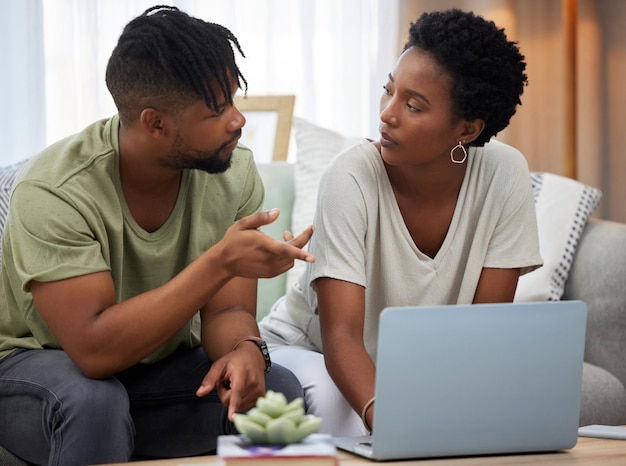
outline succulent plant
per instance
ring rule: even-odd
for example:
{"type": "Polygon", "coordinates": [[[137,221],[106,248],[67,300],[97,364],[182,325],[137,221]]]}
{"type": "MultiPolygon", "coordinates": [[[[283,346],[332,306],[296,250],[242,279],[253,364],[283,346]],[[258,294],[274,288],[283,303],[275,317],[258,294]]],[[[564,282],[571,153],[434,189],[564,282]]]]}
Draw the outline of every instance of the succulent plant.
{"type": "Polygon", "coordinates": [[[288,403],[284,394],[268,390],[265,396],[257,399],[256,405],[246,413],[237,413],[234,417],[234,424],[237,430],[252,442],[262,444],[287,444],[299,442],[307,436],[319,430],[322,421],[320,417],[305,414],[303,398],[297,398],[288,403]]]}

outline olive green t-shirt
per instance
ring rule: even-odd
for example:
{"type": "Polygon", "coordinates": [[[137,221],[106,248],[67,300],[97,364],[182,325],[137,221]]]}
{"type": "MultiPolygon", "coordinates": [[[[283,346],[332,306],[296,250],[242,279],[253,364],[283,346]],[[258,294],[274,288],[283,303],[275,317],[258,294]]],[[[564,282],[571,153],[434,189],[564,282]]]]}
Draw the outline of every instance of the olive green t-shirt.
{"type": "MultiPolygon", "coordinates": [[[[97,122],[78,134],[60,141],[49,147],[27,164],[18,176],[11,199],[3,240],[2,273],[0,283],[0,358],[17,348],[61,347],[35,307],[29,288],[30,280],[48,282],[108,270],[113,277],[118,303],[165,284],[209,248],[219,241],[235,221],[259,210],[262,206],[264,190],[250,151],[240,146],[233,152],[231,168],[220,174],[210,174],[197,170],[184,170],[177,200],[168,220],[155,232],[147,232],[135,222],[124,199],[119,178],[118,116],[97,122]]],[[[192,325],[196,316],[159,349],[143,361],[149,363],[164,358],[179,347],[194,347],[200,344],[196,325],[192,325]]],[[[148,311],[143,319],[150,320],[148,311]]]]}

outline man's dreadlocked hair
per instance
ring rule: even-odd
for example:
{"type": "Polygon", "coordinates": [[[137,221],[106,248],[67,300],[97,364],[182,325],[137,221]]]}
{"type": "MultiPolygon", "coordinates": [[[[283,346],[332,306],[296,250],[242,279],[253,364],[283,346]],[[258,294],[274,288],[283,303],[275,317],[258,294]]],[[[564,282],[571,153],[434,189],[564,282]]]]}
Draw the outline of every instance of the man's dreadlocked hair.
{"type": "Polygon", "coordinates": [[[162,5],[151,7],[125,27],[109,60],[106,71],[106,83],[117,107],[122,122],[129,123],[138,117],[144,107],[153,106],[166,111],[180,110],[198,98],[202,98],[208,107],[217,112],[222,96],[228,103],[232,103],[232,79],[237,79],[237,84],[247,90],[247,82],[236,65],[232,43],[241,55],[245,57],[237,39],[228,28],[192,17],[175,7],[162,5]]]}

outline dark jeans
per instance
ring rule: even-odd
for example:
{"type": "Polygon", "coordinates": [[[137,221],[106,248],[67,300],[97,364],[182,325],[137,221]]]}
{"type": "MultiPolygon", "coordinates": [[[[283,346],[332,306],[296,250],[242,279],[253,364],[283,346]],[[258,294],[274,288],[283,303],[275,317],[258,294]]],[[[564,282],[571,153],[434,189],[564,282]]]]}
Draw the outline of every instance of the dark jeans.
{"type": "MultiPolygon", "coordinates": [[[[67,466],[100,463],[124,462],[133,458],[178,457],[214,453],[217,435],[237,433],[227,416],[227,411],[214,392],[200,399],[195,393],[211,364],[203,350],[199,348],[192,350],[182,350],[154,365],[138,365],[106,380],[97,380],[86,378],[62,350],[19,350],[0,360],[0,444],[29,463],[67,466]]],[[[283,392],[289,400],[303,396],[302,388],[293,373],[275,364],[266,378],[266,389],[283,392]]]]}

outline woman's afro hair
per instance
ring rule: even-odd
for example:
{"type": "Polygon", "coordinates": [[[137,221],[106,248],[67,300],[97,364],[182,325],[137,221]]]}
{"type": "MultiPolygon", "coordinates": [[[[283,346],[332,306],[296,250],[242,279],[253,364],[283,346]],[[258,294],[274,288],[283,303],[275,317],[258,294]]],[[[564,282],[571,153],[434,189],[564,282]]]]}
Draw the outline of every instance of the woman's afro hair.
{"type": "Polygon", "coordinates": [[[405,45],[404,50],[415,47],[433,57],[451,76],[452,97],[458,116],[466,120],[482,119],[486,127],[472,145],[482,146],[509,124],[511,117],[515,114],[517,105],[521,104],[520,98],[527,83],[526,65],[516,43],[508,40],[503,29],[498,28],[494,23],[474,14],[456,9],[423,13],[410,27],[408,40],[405,45]]]}

